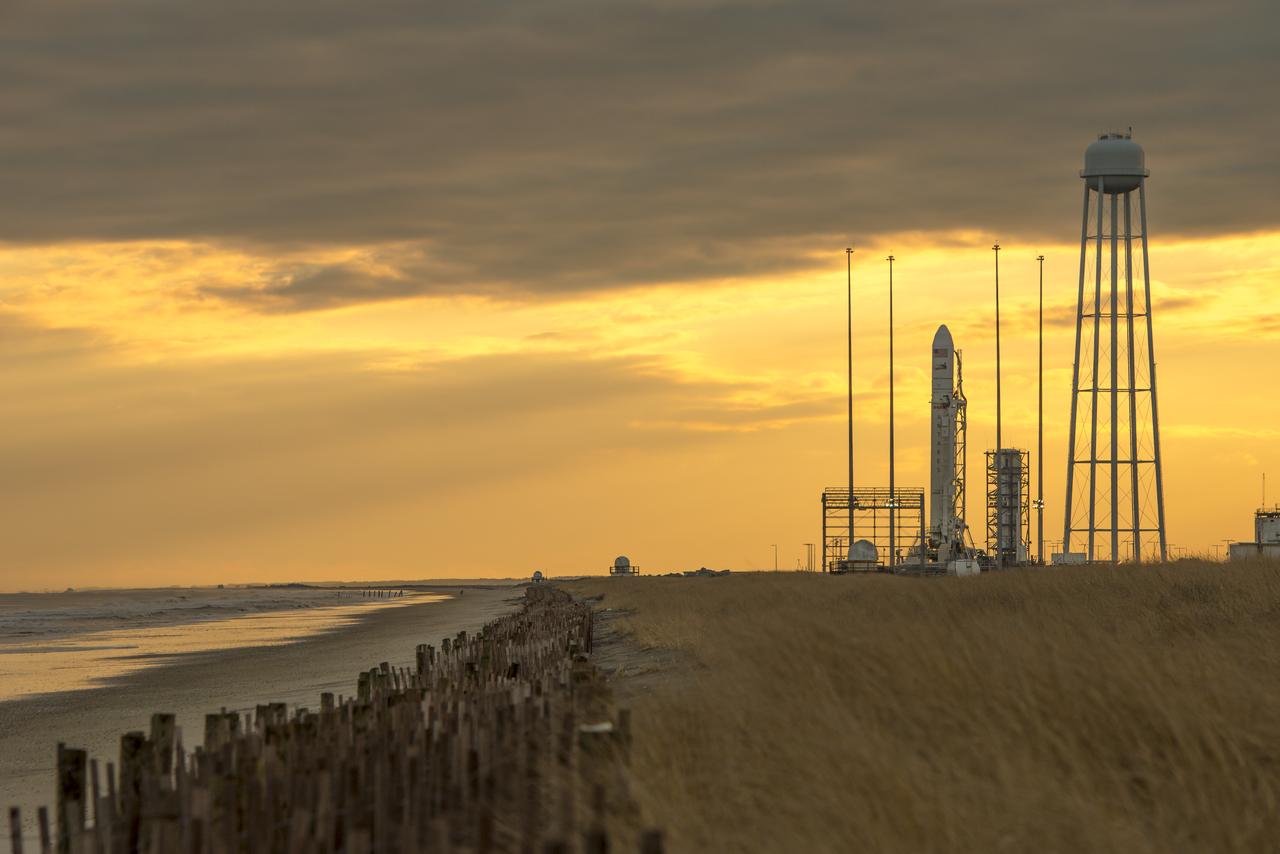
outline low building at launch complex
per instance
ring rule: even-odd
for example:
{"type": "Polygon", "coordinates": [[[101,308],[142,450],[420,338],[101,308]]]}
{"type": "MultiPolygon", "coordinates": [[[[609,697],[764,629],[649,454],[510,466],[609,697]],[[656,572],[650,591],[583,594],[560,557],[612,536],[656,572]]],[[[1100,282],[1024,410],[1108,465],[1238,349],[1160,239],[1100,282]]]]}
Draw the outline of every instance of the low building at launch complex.
{"type": "Polygon", "coordinates": [[[1234,561],[1260,557],[1280,559],[1280,507],[1273,507],[1269,509],[1264,507],[1255,511],[1255,536],[1252,542],[1230,543],[1229,548],[1229,558],[1234,561]]]}

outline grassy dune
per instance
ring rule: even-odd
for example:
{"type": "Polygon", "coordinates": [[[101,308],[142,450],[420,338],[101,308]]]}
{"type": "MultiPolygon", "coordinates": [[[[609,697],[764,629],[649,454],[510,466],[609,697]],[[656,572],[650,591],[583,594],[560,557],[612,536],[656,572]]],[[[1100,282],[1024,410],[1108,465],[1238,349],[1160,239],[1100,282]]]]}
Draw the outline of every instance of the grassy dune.
{"type": "Polygon", "coordinates": [[[1280,850],[1280,566],[1183,564],[1135,569],[1084,568],[994,573],[970,580],[758,574],[709,579],[653,578],[591,580],[565,585],[580,595],[602,596],[599,607],[624,610],[613,624],[626,635],[620,687],[647,659],[664,660],[664,673],[633,694],[635,783],[646,820],[667,829],[674,851],[1096,851],[1139,852],[1280,850]]]}

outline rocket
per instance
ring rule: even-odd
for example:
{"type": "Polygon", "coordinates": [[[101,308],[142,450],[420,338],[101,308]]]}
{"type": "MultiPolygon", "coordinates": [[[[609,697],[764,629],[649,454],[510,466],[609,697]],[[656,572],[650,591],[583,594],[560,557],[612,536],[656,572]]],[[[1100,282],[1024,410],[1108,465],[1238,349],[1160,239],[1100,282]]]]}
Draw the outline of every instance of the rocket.
{"type": "Polygon", "coordinates": [[[932,351],[931,436],[930,445],[930,507],[929,524],[930,540],[939,546],[953,543],[963,533],[956,530],[958,522],[954,512],[957,474],[956,457],[956,407],[954,394],[956,355],[952,337],[946,326],[941,325],[933,338],[932,351]]]}

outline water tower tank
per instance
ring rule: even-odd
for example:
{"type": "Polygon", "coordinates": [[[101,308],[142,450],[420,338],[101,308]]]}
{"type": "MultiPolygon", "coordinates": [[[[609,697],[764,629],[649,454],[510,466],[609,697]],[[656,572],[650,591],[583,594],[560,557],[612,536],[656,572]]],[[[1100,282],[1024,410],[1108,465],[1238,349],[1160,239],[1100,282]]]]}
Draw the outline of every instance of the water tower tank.
{"type": "Polygon", "coordinates": [[[1145,166],[1145,153],[1141,146],[1132,140],[1130,134],[1106,133],[1086,148],[1084,166],[1080,173],[1095,189],[1101,176],[1103,183],[1103,192],[1107,194],[1119,194],[1137,189],[1141,179],[1150,175],[1145,166]]]}

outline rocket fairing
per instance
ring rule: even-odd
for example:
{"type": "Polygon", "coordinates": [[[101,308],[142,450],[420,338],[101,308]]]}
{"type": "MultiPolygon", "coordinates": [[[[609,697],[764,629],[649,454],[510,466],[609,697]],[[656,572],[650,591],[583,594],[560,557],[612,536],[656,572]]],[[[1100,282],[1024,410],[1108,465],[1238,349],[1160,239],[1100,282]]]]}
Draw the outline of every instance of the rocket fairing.
{"type": "Polygon", "coordinates": [[[953,340],[947,326],[941,325],[933,338],[932,351],[931,439],[930,444],[931,473],[930,480],[930,539],[935,545],[944,547],[959,541],[964,532],[956,530],[961,525],[955,514],[955,505],[958,473],[956,463],[957,407],[954,391],[956,358],[953,340]]]}

